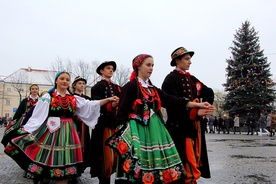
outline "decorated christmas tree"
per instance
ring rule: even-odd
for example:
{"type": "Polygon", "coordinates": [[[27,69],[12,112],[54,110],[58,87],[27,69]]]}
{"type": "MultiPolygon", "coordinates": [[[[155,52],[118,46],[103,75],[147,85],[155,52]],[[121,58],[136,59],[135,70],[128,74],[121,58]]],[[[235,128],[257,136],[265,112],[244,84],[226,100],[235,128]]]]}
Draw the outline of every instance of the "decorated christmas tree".
{"type": "Polygon", "coordinates": [[[245,21],[242,25],[236,32],[232,46],[228,49],[231,51],[232,56],[225,61],[229,64],[226,69],[227,76],[226,83],[222,85],[224,86],[227,93],[225,100],[224,109],[228,111],[230,115],[235,114],[240,114],[240,116],[245,117],[249,112],[253,115],[258,116],[260,112],[267,112],[273,110],[273,104],[275,97],[275,90],[274,88],[275,84],[271,78],[272,76],[270,72],[270,63],[268,63],[267,59],[268,58],[264,56],[263,51],[260,47],[258,34],[253,27],[252,28],[249,21],[245,21]]]}

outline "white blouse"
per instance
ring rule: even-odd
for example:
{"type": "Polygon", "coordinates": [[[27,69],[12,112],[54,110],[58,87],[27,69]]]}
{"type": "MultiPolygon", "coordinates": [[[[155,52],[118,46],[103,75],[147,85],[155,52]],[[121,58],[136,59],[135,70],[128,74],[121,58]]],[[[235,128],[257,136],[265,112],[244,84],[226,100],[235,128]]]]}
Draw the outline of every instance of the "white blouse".
{"type": "MultiPolygon", "coordinates": [[[[75,115],[76,115],[88,126],[92,128],[94,128],[100,115],[100,100],[93,100],[91,101],[76,95],[73,96],[76,98],[76,108],[75,115]]],[[[49,93],[45,93],[38,101],[35,107],[32,115],[25,125],[24,124],[24,128],[27,132],[31,133],[38,129],[45,121],[48,116],[49,112],[51,97],[49,93]]]]}

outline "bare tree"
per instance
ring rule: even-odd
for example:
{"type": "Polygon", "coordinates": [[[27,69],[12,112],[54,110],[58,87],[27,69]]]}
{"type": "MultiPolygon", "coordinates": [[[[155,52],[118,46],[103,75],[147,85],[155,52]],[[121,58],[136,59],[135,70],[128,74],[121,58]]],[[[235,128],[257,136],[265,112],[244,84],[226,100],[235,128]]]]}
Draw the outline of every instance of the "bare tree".
{"type": "Polygon", "coordinates": [[[57,57],[56,61],[51,63],[50,70],[51,72],[46,73],[45,78],[53,85],[54,85],[54,81],[56,73],[56,72],[61,71],[65,71],[71,73],[72,73],[73,64],[71,60],[70,59],[64,60],[58,57],[57,57]]]}
{"type": "Polygon", "coordinates": [[[89,63],[87,63],[81,60],[77,61],[75,64],[74,62],[73,72],[75,75],[80,76],[86,79],[89,79],[90,77],[90,67],[89,63]]]}
{"type": "Polygon", "coordinates": [[[216,113],[220,116],[222,117],[224,112],[225,112],[222,108],[223,105],[225,101],[225,95],[224,93],[220,91],[216,91],[215,93],[214,91],[215,99],[213,104],[216,109],[216,113]]]}
{"type": "MultiPolygon", "coordinates": [[[[67,61],[62,60],[61,58],[57,58],[55,62],[51,64],[51,70],[54,71],[65,71],[69,72],[72,76],[79,76],[85,78],[88,82],[87,81],[87,86],[93,86],[96,82],[100,80],[100,75],[96,74],[96,70],[99,65],[99,61],[93,61],[90,63],[88,63],[82,60],[80,60],[75,63],[74,63],[69,59],[67,59],[67,61]]],[[[122,64],[115,72],[113,77],[113,81],[117,84],[121,86],[128,82],[131,71],[130,68],[124,67],[122,64]]],[[[49,72],[46,77],[47,80],[53,84],[54,84],[54,79],[55,77],[53,73],[49,72]]]]}
{"type": "Polygon", "coordinates": [[[98,67],[99,63],[98,61],[92,61],[91,63],[87,63],[81,60],[80,60],[73,66],[75,66],[73,71],[76,76],[80,76],[86,79],[88,83],[87,85],[90,86],[94,85],[99,79],[99,75],[96,72],[96,68],[98,67]]]}
{"type": "Polygon", "coordinates": [[[126,67],[122,65],[120,65],[120,66],[115,72],[113,76],[113,79],[114,83],[118,84],[119,86],[123,86],[125,84],[129,81],[129,79],[131,72],[130,68],[126,67]]]}
{"type": "Polygon", "coordinates": [[[28,76],[26,73],[20,70],[18,71],[14,74],[11,77],[11,85],[18,93],[20,97],[19,103],[20,103],[22,99],[22,95],[24,91],[24,87],[29,83],[28,76]]]}

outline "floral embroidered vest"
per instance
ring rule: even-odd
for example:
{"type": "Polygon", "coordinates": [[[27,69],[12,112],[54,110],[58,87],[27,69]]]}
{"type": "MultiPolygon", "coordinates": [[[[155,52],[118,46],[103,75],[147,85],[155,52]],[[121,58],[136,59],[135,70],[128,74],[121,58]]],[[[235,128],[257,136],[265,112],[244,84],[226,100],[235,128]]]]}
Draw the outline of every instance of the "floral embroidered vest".
{"type": "Polygon", "coordinates": [[[59,95],[55,95],[57,94],[54,92],[50,95],[52,96],[50,104],[50,107],[49,116],[65,118],[69,118],[72,117],[76,109],[76,99],[73,95],[67,94],[63,97],[59,95]]]}

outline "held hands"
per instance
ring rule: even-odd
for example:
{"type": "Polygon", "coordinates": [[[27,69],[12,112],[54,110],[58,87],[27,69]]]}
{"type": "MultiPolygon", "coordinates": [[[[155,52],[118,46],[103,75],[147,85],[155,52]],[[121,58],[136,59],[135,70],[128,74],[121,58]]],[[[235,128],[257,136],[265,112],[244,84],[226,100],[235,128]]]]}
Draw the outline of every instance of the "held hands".
{"type": "Polygon", "coordinates": [[[196,103],[197,107],[197,108],[202,109],[212,109],[213,108],[215,110],[214,106],[213,106],[207,102],[203,102],[201,103],[196,103]]]}
{"type": "Polygon", "coordinates": [[[114,101],[112,101],[112,107],[114,108],[118,106],[119,102],[119,98],[116,96],[117,99],[114,99],[114,101]]]}
{"type": "Polygon", "coordinates": [[[199,105],[198,109],[199,108],[197,115],[200,116],[205,116],[209,114],[210,114],[215,111],[215,107],[207,102],[202,102],[204,103],[198,103],[199,105]]]}
{"type": "Polygon", "coordinates": [[[116,96],[111,96],[113,97],[109,97],[108,100],[110,102],[117,102],[118,103],[119,102],[119,98],[116,96]]]}
{"type": "Polygon", "coordinates": [[[207,102],[200,103],[194,102],[188,102],[186,106],[188,108],[192,108],[205,109],[214,108],[212,105],[207,102]]]}
{"type": "Polygon", "coordinates": [[[106,98],[101,100],[100,102],[100,106],[107,104],[109,102],[118,102],[119,100],[120,99],[116,96],[111,96],[113,97],[106,98]]]}

